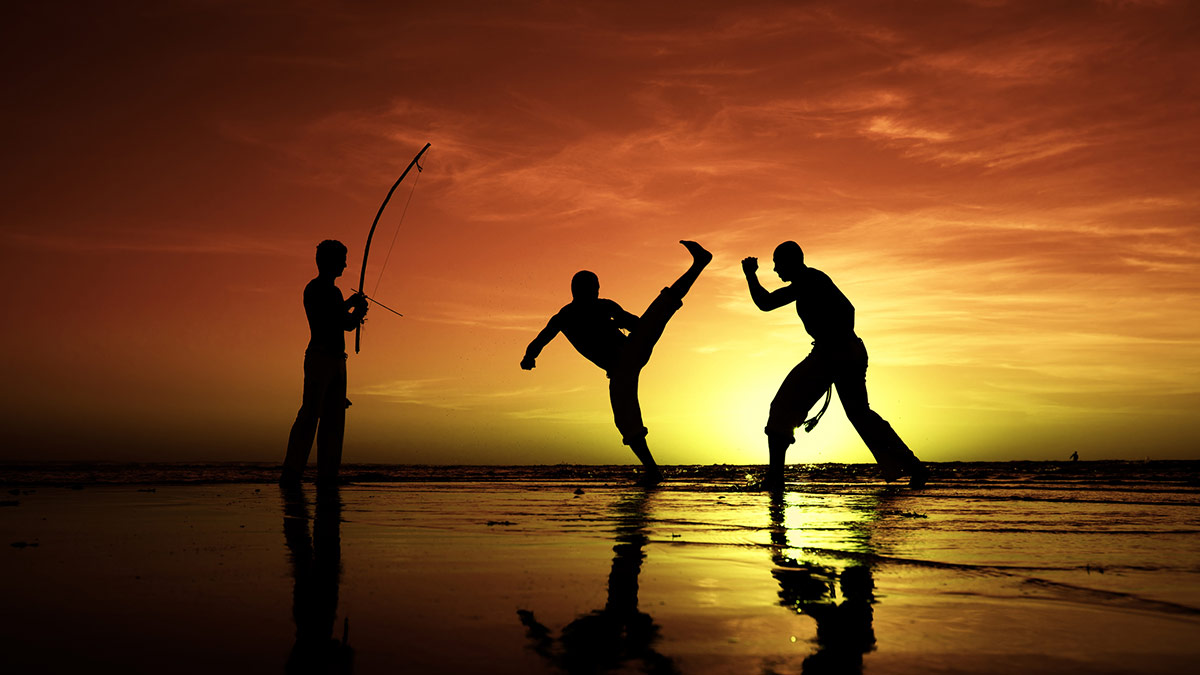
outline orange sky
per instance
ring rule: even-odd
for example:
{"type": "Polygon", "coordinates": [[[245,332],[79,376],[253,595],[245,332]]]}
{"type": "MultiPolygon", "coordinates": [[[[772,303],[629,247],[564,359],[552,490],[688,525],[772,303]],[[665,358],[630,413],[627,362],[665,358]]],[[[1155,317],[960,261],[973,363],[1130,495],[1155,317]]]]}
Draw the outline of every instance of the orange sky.
{"type": "MultiPolygon", "coordinates": [[[[641,381],[650,448],[662,463],[763,462],[765,408],[786,371],[808,351],[809,339],[791,309],[762,314],[750,304],[738,262],[792,238],[852,299],[871,358],[871,403],[928,460],[1107,458],[1195,458],[1200,428],[1200,122],[1200,10],[1188,2],[1016,2],[876,3],[681,3],[648,9],[640,3],[249,3],[191,0],[175,2],[37,3],[6,11],[3,183],[0,207],[6,285],[1,459],[280,460],[299,399],[306,326],[300,300],[317,240],[338,237],[351,249],[343,292],[356,284],[364,238],[385,191],[424,142],[433,143],[386,272],[374,287],[411,183],[401,186],[376,234],[367,289],[406,317],[372,311],[361,355],[351,357],[346,461],[482,463],[633,462],[610,421],[604,375],[558,338],[529,373],[517,367],[527,341],[569,297],[569,276],[584,267],[600,275],[602,293],[638,314],[688,263],[678,238],[698,239],[717,254],[660,343],[641,381]]],[[[791,461],[870,461],[835,401],[823,423],[791,450],[791,461]]],[[[769,289],[780,285],[766,263],[761,277],[769,289]]]]}

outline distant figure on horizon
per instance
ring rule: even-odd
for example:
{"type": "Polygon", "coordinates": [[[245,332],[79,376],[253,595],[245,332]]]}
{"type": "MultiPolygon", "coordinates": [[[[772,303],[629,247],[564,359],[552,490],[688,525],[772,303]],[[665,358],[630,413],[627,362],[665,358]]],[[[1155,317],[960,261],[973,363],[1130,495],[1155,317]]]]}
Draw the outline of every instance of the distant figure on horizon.
{"type": "Polygon", "coordinates": [[[316,251],[317,277],[308,282],[303,294],[305,310],[311,334],[304,360],[304,378],[302,403],[290,434],[280,483],[297,483],[301,480],[315,437],[318,450],[317,483],[322,484],[336,483],[341,459],[345,420],[347,380],[344,333],[355,329],[362,321],[368,309],[366,297],[360,292],[345,300],[334,282],[346,268],[347,248],[338,240],[325,240],[318,245],[316,251]]]}
{"type": "Polygon", "coordinates": [[[662,481],[662,475],[649,450],[645,438],[648,432],[643,424],[638,397],[639,377],[667,323],[682,305],[682,301],[703,269],[712,260],[712,254],[694,241],[680,241],[693,256],[693,263],[670,287],[664,288],[640,317],[627,312],[615,301],[599,298],[599,278],[591,271],[579,271],[571,280],[572,301],[555,314],[529,345],[520,366],[526,370],[534,369],[536,359],[546,345],[561,332],[580,354],[606,371],[609,381],[610,399],[615,423],[623,439],[645,466],[644,480],[651,484],[662,481]],[[630,331],[627,336],[621,329],[630,331]]]}
{"type": "Polygon", "coordinates": [[[773,256],[775,273],[788,285],[769,293],[757,279],[758,259],[748,256],[742,262],[752,300],[760,310],[769,311],[794,303],[805,329],[813,339],[813,350],[786,377],[771,404],[765,431],[768,438],[769,466],[765,486],[772,490],[783,489],[786,450],[795,442],[794,430],[803,423],[809,431],[825,410],[806,423],[807,412],[824,394],[831,395],[834,384],[848,418],[879,464],[884,479],[890,482],[904,475],[910,476],[910,485],[917,487],[924,485],[929,472],[885,420],[869,408],[865,380],[868,358],[864,343],[854,332],[854,307],[825,273],[805,265],[801,247],[795,241],[786,241],[776,248],[773,256]]]}
{"type": "Polygon", "coordinates": [[[1079,456],[1077,451],[1072,451],[1074,452],[1070,455],[1070,459],[1072,462],[1076,462],[1079,460],[1079,456]]]}

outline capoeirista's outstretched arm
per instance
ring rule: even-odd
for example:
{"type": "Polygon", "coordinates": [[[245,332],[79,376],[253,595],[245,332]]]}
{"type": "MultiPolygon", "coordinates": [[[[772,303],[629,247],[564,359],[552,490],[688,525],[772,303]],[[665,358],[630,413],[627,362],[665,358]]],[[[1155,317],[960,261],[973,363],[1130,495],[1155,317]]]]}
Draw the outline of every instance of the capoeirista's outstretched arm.
{"type": "Polygon", "coordinates": [[[546,325],[531,342],[528,346],[524,357],[521,362],[521,367],[526,370],[532,370],[535,366],[535,360],[544,348],[560,331],[555,320],[556,317],[552,317],[546,325]]]}
{"type": "Polygon", "coordinates": [[[795,300],[791,285],[789,285],[772,292],[768,292],[759,281],[757,276],[758,260],[754,257],[748,257],[742,260],[743,271],[746,277],[752,301],[761,311],[770,311],[785,305],[795,300]]]}

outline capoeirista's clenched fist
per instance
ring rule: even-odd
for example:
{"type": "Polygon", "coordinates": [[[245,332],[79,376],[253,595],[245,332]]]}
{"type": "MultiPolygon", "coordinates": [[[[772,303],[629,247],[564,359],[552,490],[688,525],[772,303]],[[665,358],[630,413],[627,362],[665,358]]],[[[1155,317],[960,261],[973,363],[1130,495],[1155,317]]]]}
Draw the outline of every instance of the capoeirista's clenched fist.
{"type": "Polygon", "coordinates": [[[521,368],[525,370],[532,370],[535,366],[535,359],[530,357],[525,357],[521,362],[521,368]]]}
{"type": "Polygon", "coordinates": [[[756,257],[747,257],[742,260],[742,265],[744,273],[748,275],[757,273],[758,267],[758,261],[756,257]]]}

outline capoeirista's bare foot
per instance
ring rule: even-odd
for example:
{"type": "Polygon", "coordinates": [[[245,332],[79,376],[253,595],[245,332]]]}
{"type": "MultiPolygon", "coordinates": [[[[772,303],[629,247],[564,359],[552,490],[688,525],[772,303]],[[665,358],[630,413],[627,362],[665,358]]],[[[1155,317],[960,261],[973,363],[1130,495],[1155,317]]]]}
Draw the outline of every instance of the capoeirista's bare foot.
{"type": "Polygon", "coordinates": [[[639,477],[637,482],[644,487],[650,487],[657,486],[665,480],[665,477],[657,467],[645,468],[639,477]]]}
{"type": "Polygon", "coordinates": [[[702,265],[706,265],[711,261],[713,257],[712,253],[703,248],[700,244],[694,241],[686,240],[680,240],[680,242],[692,255],[696,263],[702,265]]]}
{"type": "Polygon", "coordinates": [[[760,484],[762,490],[772,493],[782,493],[785,486],[784,476],[782,471],[768,471],[767,475],[764,476],[760,484]]]}

